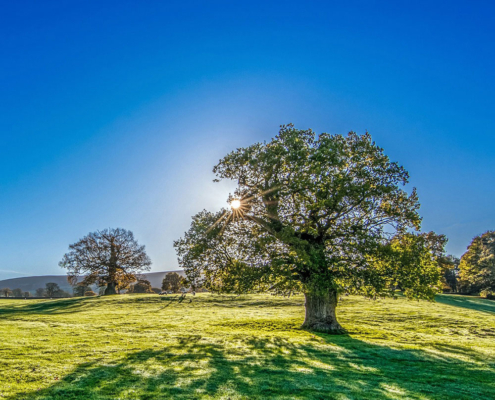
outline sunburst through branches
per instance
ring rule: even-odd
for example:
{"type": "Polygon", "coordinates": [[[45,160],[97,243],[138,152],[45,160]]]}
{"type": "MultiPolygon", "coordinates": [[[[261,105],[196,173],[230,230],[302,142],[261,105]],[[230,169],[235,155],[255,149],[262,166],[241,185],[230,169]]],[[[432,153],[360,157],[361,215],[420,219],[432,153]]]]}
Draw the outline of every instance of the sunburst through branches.
{"type": "MultiPolygon", "coordinates": [[[[229,198],[230,210],[225,210],[218,220],[210,227],[208,228],[207,233],[223,222],[223,225],[220,231],[220,235],[222,235],[225,229],[228,224],[237,220],[244,220],[248,219],[257,222],[255,218],[247,213],[252,208],[252,202],[256,196],[262,197],[272,192],[279,190],[279,187],[275,187],[255,195],[249,194],[243,197],[229,198]]],[[[265,204],[271,204],[276,203],[279,201],[269,201],[262,199],[265,204]]],[[[270,214],[266,214],[267,217],[273,219],[279,219],[270,214]]]]}
{"type": "Polygon", "coordinates": [[[230,205],[233,210],[239,209],[241,206],[241,201],[239,199],[235,199],[231,201],[230,205]]]}

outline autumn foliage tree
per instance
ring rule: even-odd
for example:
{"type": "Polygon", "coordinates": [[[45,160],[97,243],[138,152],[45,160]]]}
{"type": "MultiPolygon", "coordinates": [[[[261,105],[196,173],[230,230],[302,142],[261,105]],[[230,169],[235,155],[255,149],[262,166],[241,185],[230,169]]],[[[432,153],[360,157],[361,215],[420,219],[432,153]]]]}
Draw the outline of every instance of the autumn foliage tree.
{"type": "Polygon", "coordinates": [[[145,246],[139,245],[135,239],[132,232],[121,228],[107,229],[89,234],[77,242],[69,246],[70,251],[65,255],[59,265],[68,269],[68,278],[70,283],[74,285],[82,278],[80,283],[87,286],[95,283],[101,286],[106,286],[104,295],[116,294],[118,289],[126,287],[131,282],[136,281],[136,274],[150,269],[151,262],[145,251],[145,246]]]}
{"type": "Polygon", "coordinates": [[[83,284],[77,284],[73,286],[73,295],[76,297],[83,297],[86,291],[91,290],[91,288],[90,287],[83,284]]]}
{"type": "Polygon", "coordinates": [[[408,193],[403,188],[409,177],[405,169],[389,159],[373,141],[368,133],[361,135],[351,132],[347,136],[323,134],[318,136],[311,130],[297,130],[292,125],[282,126],[278,135],[268,143],[259,143],[231,152],[213,168],[218,178],[236,180],[238,187],[229,200],[233,209],[212,213],[204,211],[194,215],[190,230],[174,244],[181,264],[190,282],[201,282],[206,288],[221,291],[270,290],[285,294],[297,289],[304,293],[306,300],[305,328],[328,332],[343,331],[335,315],[340,293],[361,293],[371,297],[392,294],[398,285],[411,297],[431,299],[437,290],[438,280],[437,266],[424,240],[406,232],[420,229],[419,203],[415,188],[408,193]]]}

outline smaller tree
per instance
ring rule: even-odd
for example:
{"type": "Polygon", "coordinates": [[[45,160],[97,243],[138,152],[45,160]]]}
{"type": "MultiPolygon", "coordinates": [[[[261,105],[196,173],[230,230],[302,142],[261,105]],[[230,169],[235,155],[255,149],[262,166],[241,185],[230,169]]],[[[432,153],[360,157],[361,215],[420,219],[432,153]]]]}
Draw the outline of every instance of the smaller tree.
{"type": "Polygon", "coordinates": [[[23,294],[23,297],[28,298],[26,297],[31,297],[31,293],[29,291],[25,291],[23,294]]]}
{"type": "Polygon", "coordinates": [[[54,297],[62,297],[63,292],[57,283],[50,282],[46,284],[45,289],[45,297],[53,298],[54,297]]]}
{"type": "Polygon", "coordinates": [[[483,234],[474,238],[466,251],[462,257],[459,266],[459,283],[463,292],[477,294],[483,291],[495,291],[495,231],[488,231],[483,234]]]}
{"type": "Polygon", "coordinates": [[[23,297],[23,293],[22,289],[18,288],[16,288],[12,290],[13,297],[23,297]]]}
{"type": "Polygon", "coordinates": [[[74,286],[73,287],[73,295],[76,297],[80,297],[84,296],[85,292],[92,289],[88,286],[83,284],[78,284],[74,286]]]}
{"type": "Polygon", "coordinates": [[[175,293],[179,292],[180,289],[183,284],[184,280],[184,278],[179,275],[179,274],[175,272],[171,272],[166,274],[162,282],[162,290],[170,291],[168,290],[170,290],[175,293]]]}
{"type": "Polygon", "coordinates": [[[396,288],[403,290],[407,298],[421,298],[433,300],[435,294],[439,291],[440,279],[440,271],[438,260],[446,240],[444,236],[431,233],[417,234],[408,233],[397,235],[377,253],[378,257],[374,260],[377,273],[373,278],[373,285],[370,292],[366,293],[367,287],[361,289],[367,297],[383,296],[388,292],[393,295],[396,288]],[[439,248],[435,246],[440,242],[439,248]]]}
{"type": "Polygon", "coordinates": [[[77,283],[79,278],[83,277],[82,283],[86,285],[97,284],[101,287],[105,286],[105,295],[115,294],[130,283],[136,280],[136,274],[150,269],[151,262],[145,251],[145,247],[138,244],[134,237],[132,232],[121,228],[104,230],[90,233],[79,241],[69,246],[70,251],[65,255],[59,265],[67,269],[69,282],[73,284],[77,283]]]}
{"type": "Polygon", "coordinates": [[[458,292],[458,283],[459,267],[460,259],[452,255],[448,255],[441,258],[439,262],[442,274],[442,283],[445,290],[453,292],[458,292]]]}
{"type": "Polygon", "coordinates": [[[136,284],[131,285],[130,290],[129,288],[129,293],[153,293],[152,289],[151,284],[148,280],[143,279],[139,279],[136,284]]]}
{"type": "Polygon", "coordinates": [[[43,288],[37,288],[35,292],[35,296],[38,297],[45,297],[45,289],[43,288]]]}
{"type": "Polygon", "coordinates": [[[1,293],[2,293],[4,297],[10,297],[12,295],[12,291],[11,289],[6,287],[6,288],[1,289],[1,293]]]}
{"type": "Polygon", "coordinates": [[[444,250],[448,240],[446,236],[441,234],[438,235],[433,232],[423,233],[422,235],[425,239],[427,244],[434,259],[437,263],[440,271],[440,278],[443,291],[452,292],[457,292],[457,282],[459,259],[452,255],[446,255],[444,250]]]}

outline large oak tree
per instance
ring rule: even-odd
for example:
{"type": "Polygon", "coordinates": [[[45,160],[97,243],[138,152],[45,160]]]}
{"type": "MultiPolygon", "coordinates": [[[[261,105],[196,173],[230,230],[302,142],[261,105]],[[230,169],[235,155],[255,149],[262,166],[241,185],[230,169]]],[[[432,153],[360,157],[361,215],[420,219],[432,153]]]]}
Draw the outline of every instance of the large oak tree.
{"type": "Polygon", "coordinates": [[[403,288],[408,296],[431,299],[436,291],[439,277],[437,264],[426,240],[407,231],[420,228],[419,203],[415,188],[408,193],[403,188],[408,182],[408,173],[403,167],[391,161],[373,141],[368,133],[361,135],[351,132],[347,136],[323,134],[316,136],[312,130],[297,130],[292,125],[282,126],[278,135],[268,143],[259,143],[231,152],[213,168],[218,178],[236,180],[239,186],[229,200],[233,209],[212,213],[204,211],[194,216],[190,230],[180,239],[175,242],[180,264],[184,269],[190,282],[198,281],[212,290],[225,291],[271,290],[282,294],[301,289],[306,298],[306,315],[303,327],[320,331],[334,332],[343,330],[336,319],[336,307],[340,293],[361,293],[371,297],[392,294],[397,287],[403,288]]]}
{"type": "Polygon", "coordinates": [[[121,228],[115,228],[90,233],[79,241],[69,246],[70,251],[65,255],[59,265],[68,269],[68,279],[71,284],[76,284],[82,278],[80,283],[87,286],[96,283],[100,286],[106,285],[104,295],[115,294],[118,289],[126,287],[129,283],[137,280],[137,274],[150,269],[151,262],[145,251],[145,246],[139,245],[135,239],[132,232],[121,228]]]}

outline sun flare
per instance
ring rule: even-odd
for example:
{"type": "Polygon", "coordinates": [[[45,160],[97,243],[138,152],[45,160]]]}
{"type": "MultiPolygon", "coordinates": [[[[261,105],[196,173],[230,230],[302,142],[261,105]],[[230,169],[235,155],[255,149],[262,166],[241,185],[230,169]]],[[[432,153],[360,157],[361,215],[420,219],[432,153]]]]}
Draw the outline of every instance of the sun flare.
{"type": "Polygon", "coordinates": [[[231,201],[230,205],[232,209],[236,209],[240,208],[241,204],[240,200],[236,199],[235,199],[231,201]]]}

